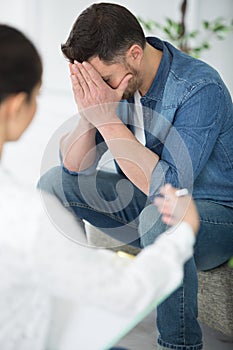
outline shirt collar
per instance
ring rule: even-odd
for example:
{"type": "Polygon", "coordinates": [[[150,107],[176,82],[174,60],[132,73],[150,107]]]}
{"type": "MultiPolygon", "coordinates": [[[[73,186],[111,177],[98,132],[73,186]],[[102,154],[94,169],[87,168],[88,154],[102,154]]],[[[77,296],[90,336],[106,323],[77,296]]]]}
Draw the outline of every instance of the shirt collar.
{"type": "Polygon", "coordinates": [[[144,96],[144,98],[148,98],[156,100],[162,100],[163,93],[165,88],[165,86],[170,69],[171,64],[172,60],[172,56],[166,45],[166,43],[159,39],[155,37],[147,37],[146,39],[149,44],[157,49],[164,51],[163,52],[160,64],[155,77],[150,88],[144,96]]]}

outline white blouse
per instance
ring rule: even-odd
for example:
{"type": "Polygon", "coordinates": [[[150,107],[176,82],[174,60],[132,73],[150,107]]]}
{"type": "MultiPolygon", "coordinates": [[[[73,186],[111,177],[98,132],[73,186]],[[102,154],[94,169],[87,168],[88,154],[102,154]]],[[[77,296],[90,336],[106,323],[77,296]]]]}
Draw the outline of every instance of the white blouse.
{"type": "MultiPolygon", "coordinates": [[[[121,258],[115,253],[109,250],[88,248],[73,242],[60,232],[58,228],[53,225],[44,210],[39,196],[35,190],[31,190],[15,181],[0,167],[0,311],[0,349],[9,350],[43,350],[48,349],[47,344],[49,331],[52,326],[54,308],[51,307],[55,298],[97,306],[121,315],[128,314],[137,315],[154,300],[161,301],[180,285],[183,275],[183,263],[192,256],[195,238],[191,228],[188,224],[182,223],[171,232],[161,235],[154,244],[146,248],[133,260],[121,258]]],[[[52,207],[71,230],[81,230],[76,221],[60,204],[55,198],[48,197],[52,207]]]]}

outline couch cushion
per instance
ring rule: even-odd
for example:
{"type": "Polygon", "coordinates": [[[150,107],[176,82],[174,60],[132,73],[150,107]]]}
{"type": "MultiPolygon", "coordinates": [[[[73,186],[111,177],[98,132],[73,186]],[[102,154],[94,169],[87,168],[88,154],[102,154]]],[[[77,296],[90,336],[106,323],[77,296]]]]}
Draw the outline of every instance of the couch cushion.
{"type": "Polygon", "coordinates": [[[233,336],[233,269],[228,266],[228,263],[211,270],[198,273],[199,289],[198,295],[199,313],[199,320],[203,323],[214,329],[219,331],[231,337],[233,336]]]}

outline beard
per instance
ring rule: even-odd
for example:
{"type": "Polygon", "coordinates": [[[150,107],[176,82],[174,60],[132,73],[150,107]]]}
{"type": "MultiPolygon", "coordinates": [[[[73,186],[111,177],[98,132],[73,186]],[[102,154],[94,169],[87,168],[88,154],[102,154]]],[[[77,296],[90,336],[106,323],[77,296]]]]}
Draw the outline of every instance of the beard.
{"type": "Polygon", "coordinates": [[[140,74],[140,72],[135,69],[128,64],[127,63],[126,67],[132,75],[132,78],[129,80],[128,85],[126,89],[123,94],[122,99],[128,99],[134,95],[137,90],[139,90],[139,89],[142,84],[143,80],[140,74]]]}

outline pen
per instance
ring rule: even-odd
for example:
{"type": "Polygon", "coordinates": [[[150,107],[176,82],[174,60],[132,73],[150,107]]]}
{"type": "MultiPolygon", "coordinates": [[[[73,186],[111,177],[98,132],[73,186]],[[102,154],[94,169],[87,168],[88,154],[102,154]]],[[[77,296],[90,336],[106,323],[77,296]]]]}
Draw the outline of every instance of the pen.
{"type": "Polygon", "coordinates": [[[175,192],[175,195],[178,197],[180,197],[188,195],[188,190],[185,188],[182,189],[178,190],[175,192]]]}

